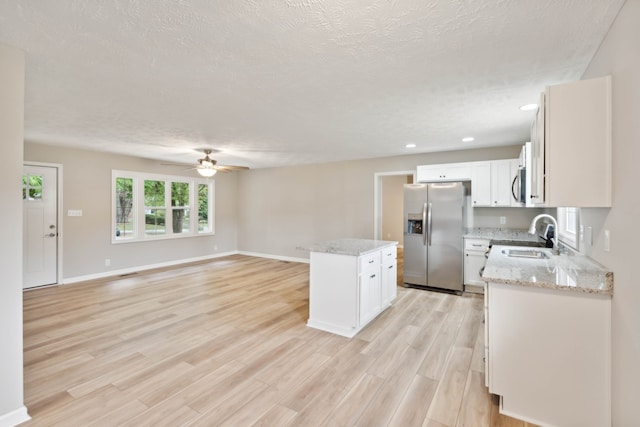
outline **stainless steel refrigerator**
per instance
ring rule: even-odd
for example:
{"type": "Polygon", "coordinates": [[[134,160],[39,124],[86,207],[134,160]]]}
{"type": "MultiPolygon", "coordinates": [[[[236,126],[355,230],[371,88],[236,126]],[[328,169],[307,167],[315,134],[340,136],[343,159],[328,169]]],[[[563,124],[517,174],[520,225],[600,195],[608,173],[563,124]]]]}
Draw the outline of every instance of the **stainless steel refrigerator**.
{"type": "Polygon", "coordinates": [[[463,291],[463,245],[462,241],[466,188],[463,182],[447,182],[443,183],[407,184],[404,187],[404,218],[405,222],[404,237],[404,286],[421,286],[439,288],[459,292],[463,291]]]}

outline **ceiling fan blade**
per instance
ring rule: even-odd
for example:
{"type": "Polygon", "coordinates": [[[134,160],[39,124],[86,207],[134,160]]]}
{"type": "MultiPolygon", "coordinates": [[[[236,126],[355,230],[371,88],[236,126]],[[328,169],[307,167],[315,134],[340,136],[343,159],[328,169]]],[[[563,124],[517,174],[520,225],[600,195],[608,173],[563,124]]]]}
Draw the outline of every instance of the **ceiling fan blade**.
{"type": "Polygon", "coordinates": [[[220,171],[224,171],[241,170],[249,170],[250,168],[245,166],[227,165],[218,165],[214,166],[214,168],[220,171]]]}
{"type": "Polygon", "coordinates": [[[193,164],[187,163],[161,163],[161,165],[166,166],[178,166],[189,167],[193,167],[193,164]]]}

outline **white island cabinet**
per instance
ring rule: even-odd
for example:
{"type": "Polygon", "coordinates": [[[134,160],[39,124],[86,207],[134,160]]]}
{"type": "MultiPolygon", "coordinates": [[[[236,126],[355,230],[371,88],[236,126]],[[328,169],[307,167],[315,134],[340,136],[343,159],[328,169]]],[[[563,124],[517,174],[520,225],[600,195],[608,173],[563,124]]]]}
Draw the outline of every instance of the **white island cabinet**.
{"type": "Polygon", "coordinates": [[[397,277],[396,242],[360,239],[340,239],[316,245],[310,248],[310,285],[308,326],[351,338],[391,304],[396,295],[397,277]]]}

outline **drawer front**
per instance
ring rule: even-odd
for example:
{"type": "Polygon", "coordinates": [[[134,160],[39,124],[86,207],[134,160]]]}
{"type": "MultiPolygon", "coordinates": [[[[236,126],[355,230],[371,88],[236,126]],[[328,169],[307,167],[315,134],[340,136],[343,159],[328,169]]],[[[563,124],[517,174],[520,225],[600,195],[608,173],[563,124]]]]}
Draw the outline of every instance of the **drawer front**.
{"type": "Polygon", "coordinates": [[[469,239],[465,238],[464,240],[465,246],[465,250],[481,251],[484,252],[489,249],[490,240],[486,239],[475,239],[473,238],[469,239]]]}
{"type": "Polygon", "coordinates": [[[395,260],[397,257],[397,247],[395,246],[390,246],[392,247],[384,248],[382,251],[382,260],[383,264],[387,264],[390,260],[395,260]]]}
{"type": "Polygon", "coordinates": [[[360,263],[360,272],[369,271],[372,269],[379,269],[381,265],[381,253],[382,252],[378,251],[373,253],[360,256],[359,265],[360,263]]]}

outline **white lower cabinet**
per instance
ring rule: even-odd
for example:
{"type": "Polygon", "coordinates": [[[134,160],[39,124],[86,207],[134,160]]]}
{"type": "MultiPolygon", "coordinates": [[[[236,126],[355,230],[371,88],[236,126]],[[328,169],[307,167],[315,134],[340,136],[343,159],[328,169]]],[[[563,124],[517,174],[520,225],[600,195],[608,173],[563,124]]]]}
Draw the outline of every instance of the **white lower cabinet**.
{"type": "Polygon", "coordinates": [[[367,323],[380,312],[381,302],[382,297],[381,292],[381,264],[380,253],[375,253],[374,256],[364,257],[362,268],[358,278],[359,304],[359,325],[363,325],[367,323]]]}
{"type": "Polygon", "coordinates": [[[464,238],[464,277],[463,282],[465,286],[465,292],[469,292],[482,293],[484,288],[484,282],[480,274],[480,269],[484,267],[486,262],[486,258],[485,255],[489,247],[490,239],[464,238]]]}
{"type": "Polygon", "coordinates": [[[397,295],[397,248],[394,246],[382,250],[381,281],[382,281],[381,288],[381,303],[383,309],[390,305],[397,295]]]}
{"type": "Polygon", "coordinates": [[[310,252],[310,285],[308,326],[349,337],[353,337],[366,325],[391,304],[396,295],[397,250],[394,244],[364,255],[356,256],[317,252],[310,252]]]}
{"type": "Polygon", "coordinates": [[[493,283],[489,283],[485,292],[486,306],[485,316],[487,353],[486,366],[486,378],[489,391],[500,396],[500,413],[542,426],[564,426],[599,427],[611,425],[610,379],[611,296],[493,283]]]}

